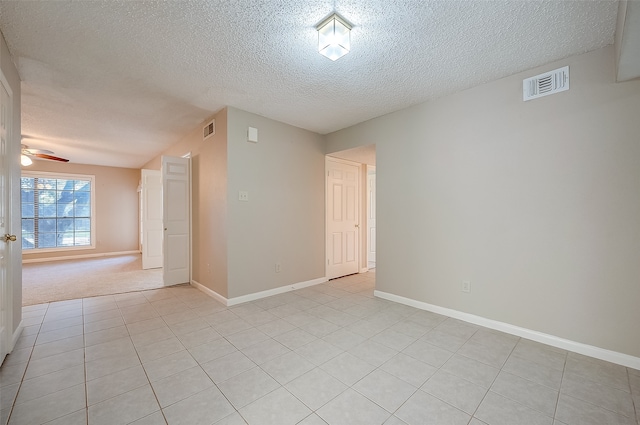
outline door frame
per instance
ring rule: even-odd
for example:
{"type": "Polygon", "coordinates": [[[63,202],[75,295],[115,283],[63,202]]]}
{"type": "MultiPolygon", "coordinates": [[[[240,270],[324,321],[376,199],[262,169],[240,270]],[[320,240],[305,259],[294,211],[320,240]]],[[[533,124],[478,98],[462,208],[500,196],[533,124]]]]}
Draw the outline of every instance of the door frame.
{"type": "MultiPolygon", "coordinates": [[[[367,230],[365,233],[366,243],[366,269],[369,270],[369,266],[370,260],[369,256],[371,252],[370,215],[371,198],[370,175],[373,175],[376,180],[376,184],[373,190],[374,203],[377,201],[377,194],[375,193],[377,188],[377,182],[376,165],[366,165],[365,168],[366,190],[366,215],[365,226],[367,230]]],[[[377,246],[374,248],[374,252],[377,254],[377,246]]],[[[372,262],[377,263],[377,255],[375,260],[372,262]]],[[[377,245],[377,236],[374,242],[377,245]]],[[[377,225],[377,212],[376,214],[376,227],[377,225]]]]}
{"type": "MultiPolygon", "coordinates": [[[[325,181],[324,185],[325,189],[325,276],[328,277],[329,246],[328,247],[329,235],[329,213],[328,209],[329,203],[329,193],[328,186],[329,172],[328,161],[336,162],[358,167],[358,175],[356,179],[357,183],[357,192],[356,196],[358,207],[362,209],[362,172],[364,164],[339,158],[329,155],[325,155],[325,166],[324,177],[325,181]]],[[[361,273],[364,271],[361,265],[362,263],[362,243],[363,231],[362,220],[362,213],[361,211],[357,214],[358,220],[357,234],[358,240],[356,244],[358,248],[356,261],[357,265],[357,273],[361,273]]]]}

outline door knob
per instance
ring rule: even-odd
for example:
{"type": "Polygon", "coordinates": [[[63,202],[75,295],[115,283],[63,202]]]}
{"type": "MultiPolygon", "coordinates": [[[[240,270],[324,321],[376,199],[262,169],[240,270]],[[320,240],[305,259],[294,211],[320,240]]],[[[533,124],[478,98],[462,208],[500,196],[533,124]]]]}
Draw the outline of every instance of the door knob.
{"type": "Polygon", "coordinates": [[[3,240],[6,242],[12,241],[16,241],[16,235],[5,234],[3,237],[3,240]]]}

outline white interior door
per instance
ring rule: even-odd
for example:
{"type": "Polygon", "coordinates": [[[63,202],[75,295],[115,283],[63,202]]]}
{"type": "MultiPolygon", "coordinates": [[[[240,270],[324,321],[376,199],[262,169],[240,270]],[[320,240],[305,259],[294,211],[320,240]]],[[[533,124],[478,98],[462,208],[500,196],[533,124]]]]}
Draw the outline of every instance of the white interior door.
{"type": "Polygon", "coordinates": [[[162,189],[164,236],[163,241],[163,279],[166,286],[190,282],[190,159],[174,157],[162,156],[162,189]]]}
{"type": "Polygon", "coordinates": [[[12,106],[11,91],[4,77],[0,71],[0,240],[0,365],[11,349],[12,327],[12,288],[8,278],[8,267],[11,250],[8,244],[17,239],[14,235],[10,239],[3,236],[9,234],[10,214],[9,204],[10,188],[10,172],[8,152],[11,138],[12,106]]]}
{"type": "Polygon", "coordinates": [[[376,170],[375,166],[368,166],[367,169],[367,260],[369,268],[375,268],[376,262],[376,170]]]}
{"type": "Polygon", "coordinates": [[[327,255],[327,265],[326,270],[327,278],[331,279],[359,272],[359,210],[358,206],[361,198],[359,193],[360,165],[327,157],[326,161],[327,179],[327,200],[326,204],[327,228],[327,239],[326,243],[327,255]]]}
{"type": "Polygon", "coordinates": [[[142,242],[142,269],[159,268],[163,266],[163,214],[162,191],[162,176],[160,171],[143,169],[142,171],[141,212],[142,242]]]}

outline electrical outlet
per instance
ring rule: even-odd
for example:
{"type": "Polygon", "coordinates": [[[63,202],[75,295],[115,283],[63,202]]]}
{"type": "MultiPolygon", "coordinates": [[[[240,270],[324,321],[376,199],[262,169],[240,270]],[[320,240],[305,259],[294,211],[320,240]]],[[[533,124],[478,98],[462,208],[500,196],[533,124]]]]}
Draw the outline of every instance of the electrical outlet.
{"type": "Polygon", "coordinates": [[[281,271],[281,265],[280,263],[276,263],[275,266],[275,271],[276,273],[280,273],[281,271]]]}
{"type": "Polygon", "coordinates": [[[239,191],[239,201],[249,202],[249,195],[248,191],[239,191]]]}
{"type": "Polygon", "coordinates": [[[471,289],[471,282],[467,280],[466,281],[462,281],[462,284],[461,291],[466,293],[470,293],[471,289]]]}

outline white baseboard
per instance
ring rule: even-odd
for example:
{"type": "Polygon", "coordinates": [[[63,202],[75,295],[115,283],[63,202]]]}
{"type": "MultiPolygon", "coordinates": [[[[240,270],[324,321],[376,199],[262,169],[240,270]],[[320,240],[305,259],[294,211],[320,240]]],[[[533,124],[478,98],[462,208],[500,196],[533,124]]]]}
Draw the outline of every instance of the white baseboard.
{"type": "Polygon", "coordinates": [[[315,285],[326,282],[328,279],[325,277],[315,279],[290,285],[280,287],[268,290],[228,299],[228,306],[231,306],[275,295],[315,285]]]}
{"type": "MultiPolygon", "coordinates": [[[[65,256],[56,257],[36,258],[31,259],[23,257],[22,262],[23,264],[28,263],[34,263],[56,261],[65,260],[82,259],[91,258],[106,257],[123,255],[140,254],[140,251],[135,250],[133,251],[128,251],[114,252],[104,253],[84,254],[65,256]]],[[[23,251],[23,256],[25,255],[23,251]]]]}
{"type": "Polygon", "coordinates": [[[190,283],[193,286],[197,289],[201,291],[218,301],[222,303],[226,306],[228,301],[227,298],[224,297],[216,292],[196,281],[192,279],[190,283]]]}
{"type": "Polygon", "coordinates": [[[284,286],[268,290],[228,299],[208,288],[196,281],[192,280],[191,283],[193,286],[207,294],[213,298],[227,306],[231,306],[255,300],[296,290],[323,283],[329,280],[325,277],[315,279],[284,286]]]}
{"type": "Polygon", "coordinates": [[[606,361],[635,369],[640,370],[640,358],[625,354],[589,345],[528,329],[463,312],[430,304],[381,291],[375,290],[374,296],[420,309],[429,311],[485,327],[521,337],[559,348],[606,361]]]}
{"type": "Polygon", "coordinates": [[[10,351],[12,351],[21,335],[24,327],[23,325],[23,321],[21,321],[12,336],[12,340],[11,344],[10,351]]]}

